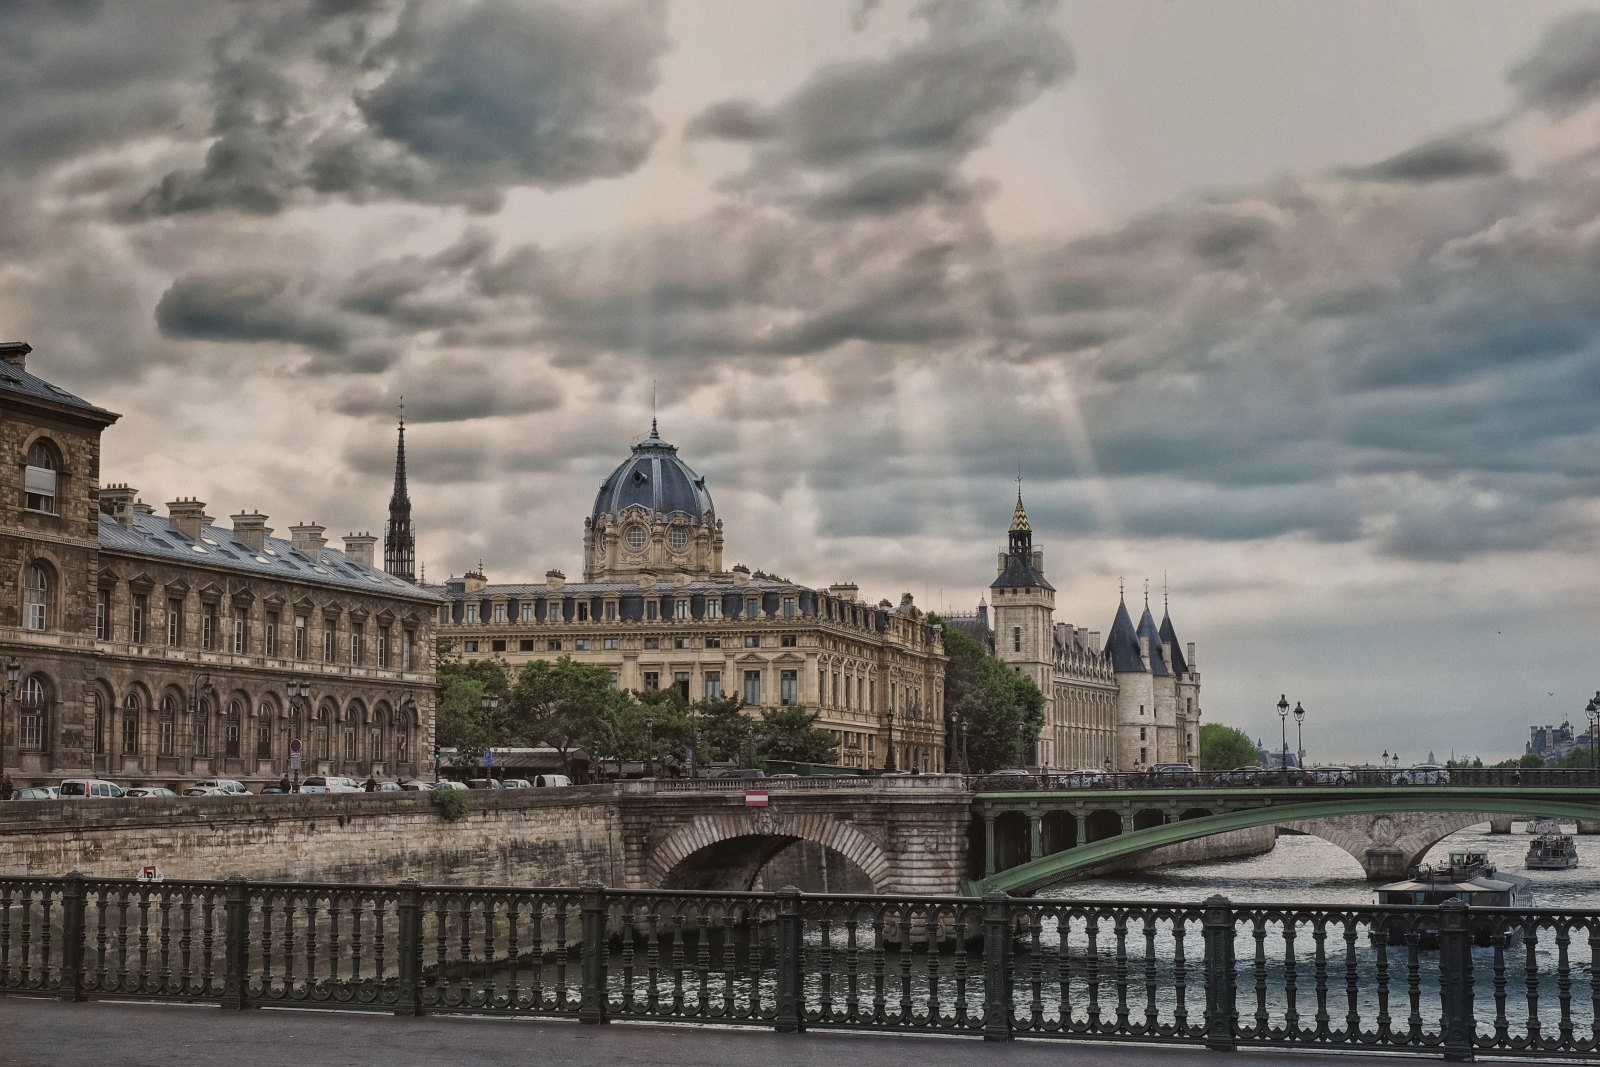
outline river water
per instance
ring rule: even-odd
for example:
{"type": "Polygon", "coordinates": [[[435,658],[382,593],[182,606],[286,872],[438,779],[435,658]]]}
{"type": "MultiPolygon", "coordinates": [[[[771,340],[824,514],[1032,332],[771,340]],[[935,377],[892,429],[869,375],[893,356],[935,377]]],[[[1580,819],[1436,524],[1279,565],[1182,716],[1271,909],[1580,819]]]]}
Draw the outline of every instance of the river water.
{"type": "MultiPolygon", "coordinates": [[[[1333,844],[1313,836],[1287,835],[1278,838],[1273,852],[1245,859],[1187,865],[1070,882],[1042,890],[1035,896],[1077,900],[1194,903],[1219,893],[1236,903],[1297,903],[1360,906],[1375,903],[1375,889],[1353,857],[1333,844]]],[[[1529,878],[1535,907],[1542,909],[1600,909],[1600,836],[1576,837],[1581,864],[1567,871],[1528,871],[1522,866],[1530,838],[1519,820],[1509,835],[1491,835],[1488,823],[1466,828],[1439,841],[1423,859],[1424,863],[1443,862],[1450,850],[1484,850],[1499,869],[1529,878]]],[[[1564,832],[1574,833],[1573,823],[1564,823],[1564,832]]]]}

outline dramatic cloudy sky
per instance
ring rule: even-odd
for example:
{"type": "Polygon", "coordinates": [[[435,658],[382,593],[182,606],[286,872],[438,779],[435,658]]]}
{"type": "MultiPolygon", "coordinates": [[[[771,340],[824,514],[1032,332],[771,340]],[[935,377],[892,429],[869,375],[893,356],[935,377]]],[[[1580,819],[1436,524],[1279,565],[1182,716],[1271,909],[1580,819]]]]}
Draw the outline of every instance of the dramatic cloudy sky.
{"type": "Polygon", "coordinates": [[[133,483],[151,504],[196,495],[219,517],[256,507],[282,532],[298,521],[379,532],[390,486],[396,404],[404,394],[421,557],[435,580],[483,563],[493,581],[579,571],[582,522],[601,480],[649,425],[655,386],[663,434],[710,482],[735,560],[814,584],[853,579],[874,599],[912,591],[923,606],[970,610],[986,592],[1022,469],[1025,497],[1065,621],[1105,631],[1125,579],[1131,608],[1167,589],[1181,639],[1197,642],[1206,714],[1274,742],[1279,692],[1307,706],[1306,747],[1320,759],[1516,754],[1531,724],[1575,719],[1600,681],[1600,431],[1600,5],[1561,0],[925,0],[283,0],[6,0],[0,8],[0,336],[32,343],[31,369],[125,416],[107,436],[103,479],[133,483]]]}

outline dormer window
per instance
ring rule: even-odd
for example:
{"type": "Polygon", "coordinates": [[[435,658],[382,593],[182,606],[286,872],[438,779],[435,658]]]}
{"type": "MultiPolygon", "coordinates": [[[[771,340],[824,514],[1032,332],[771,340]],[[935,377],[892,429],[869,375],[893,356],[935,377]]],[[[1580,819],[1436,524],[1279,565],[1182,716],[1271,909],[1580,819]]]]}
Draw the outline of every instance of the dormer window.
{"type": "Polygon", "coordinates": [[[39,440],[32,445],[27,454],[24,474],[25,490],[24,508],[57,514],[57,482],[60,463],[54,449],[47,441],[39,440]]]}

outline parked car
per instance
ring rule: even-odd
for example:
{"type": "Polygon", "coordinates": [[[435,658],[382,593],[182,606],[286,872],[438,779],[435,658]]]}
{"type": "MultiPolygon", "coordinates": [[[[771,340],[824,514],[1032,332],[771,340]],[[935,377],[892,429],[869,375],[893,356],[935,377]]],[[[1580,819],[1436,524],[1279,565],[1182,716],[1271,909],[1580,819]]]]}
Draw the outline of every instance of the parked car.
{"type": "Polygon", "coordinates": [[[1150,771],[1150,781],[1157,786],[1191,786],[1197,784],[1198,774],[1190,763],[1160,763],[1153,766],[1150,771]]]}
{"type": "Polygon", "coordinates": [[[178,796],[175,792],[165,787],[159,786],[136,786],[123,790],[122,796],[131,798],[148,797],[173,797],[178,796]]]}
{"type": "Polygon", "coordinates": [[[442,780],[433,786],[434,791],[455,790],[466,791],[468,787],[464,783],[451,780],[442,780]]]}
{"type": "Polygon", "coordinates": [[[63,779],[58,788],[59,797],[65,799],[116,798],[123,796],[123,789],[115,783],[107,780],[79,778],[63,779]]]}
{"type": "Polygon", "coordinates": [[[435,788],[434,783],[423,780],[415,779],[411,779],[399,784],[400,789],[407,791],[431,791],[435,788]]]}
{"type": "Polygon", "coordinates": [[[248,795],[251,791],[240,782],[236,780],[219,778],[208,778],[196,783],[200,786],[215,788],[226,794],[235,795],[248,795]]]}
{"type": "Polygon", "coordinates": [[[535,776],[533,783],[533,788],[546,788],[567,787],[573,784],[571,777],[563,774],[544,774],[535,776]]]}
{"type": "Polygon", "coordinates": [[[1104,788],[1107,784],[1107,776],[1103,771],[1096,769],[1079,769],[1055,777],[1052,783],[1055,788],[1075,789],[1088,788],[1104,788]]]}
{"type": "Polygon", "coordinates": [[[1310,768],[1307,772],[1309,780],[1315,785],[1347,785],[1354,784],[1357,777],[1355,772],[1351,768],[1332,766],[1310,768]]]}
{"type": "Polygon", "coordinates": [[[980,779],[979,788],[985,791],[1012,791],[1032,789],[1035,785],[1033,777],[1027,770],[1018,768],[1007,768],[989,772],[980,779]]]}
{"type": "Polygon", "coordinates": [[[196,785],[185,789],[182,796],[189,797],[229,796],[228,791],[213,785],[196,785]]]}
{"type": "Polygon", "coordinates": [[[376,791],[381,792],[396,792],[401,791],[402,787],[400,782],[389,780],[379,782],[376,791]]]}
{"type": "Polygon", "coordinates": [[[502,787],[507,789],[532,788],[532,784],[528,779],[516,778],[502,779],[502,787]]]}
{"type": "Polygon", "coordinates": [[[1436,764],[1424,764],[1398,770],[1392,773],[1391,784],[1400,785],[1440,785],[1449,784],[1450,778],[1449,770],[1444,766],[1436,764]]]}
{"type": "Polygon", "coordinates": [[[475,790],[482,789],[497,789],[504,788],[498,779],[488,778],[476,778],[468,780],[465,784],[467,788],[475,790]]]}
{"type": "Polygon", "coordinates": [[[315,794],[328,793],[354,793],[363,791],[361,784],[351,777],[331,775],[314,775],[303,779],[300,788],[301,793],[315,794]]]}
{"type": "Polygon", "coordinates": [[[1262,768],[1258,766],[1243,766],[1219,773],[1222,784],[1233,786],[1252,786],[1260,784],[1262,780],[1262,768]]]}
{"type": "Polygon", "coordinates": [[[53,800],[58,799],[58,787],[52,786],[32,786],[15,790],[11,799],[20,800],[53,800]]]}

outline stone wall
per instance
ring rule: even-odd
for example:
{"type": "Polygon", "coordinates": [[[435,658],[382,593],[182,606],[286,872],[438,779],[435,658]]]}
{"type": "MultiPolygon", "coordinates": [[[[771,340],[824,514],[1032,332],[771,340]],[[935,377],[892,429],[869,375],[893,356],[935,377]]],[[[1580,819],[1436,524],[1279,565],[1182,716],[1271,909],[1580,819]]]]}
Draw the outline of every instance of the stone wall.
{"type": "Polygon", "coordinates": [[[1213,862],[1252,857],[1270,852],[1275,848],[1276,828],[1269,825],[1228,832],[1162,847],[1130,860],[1121,861],[1107,869],[1117,871],[1133,871],[1180,864],[1213,862]]]}

